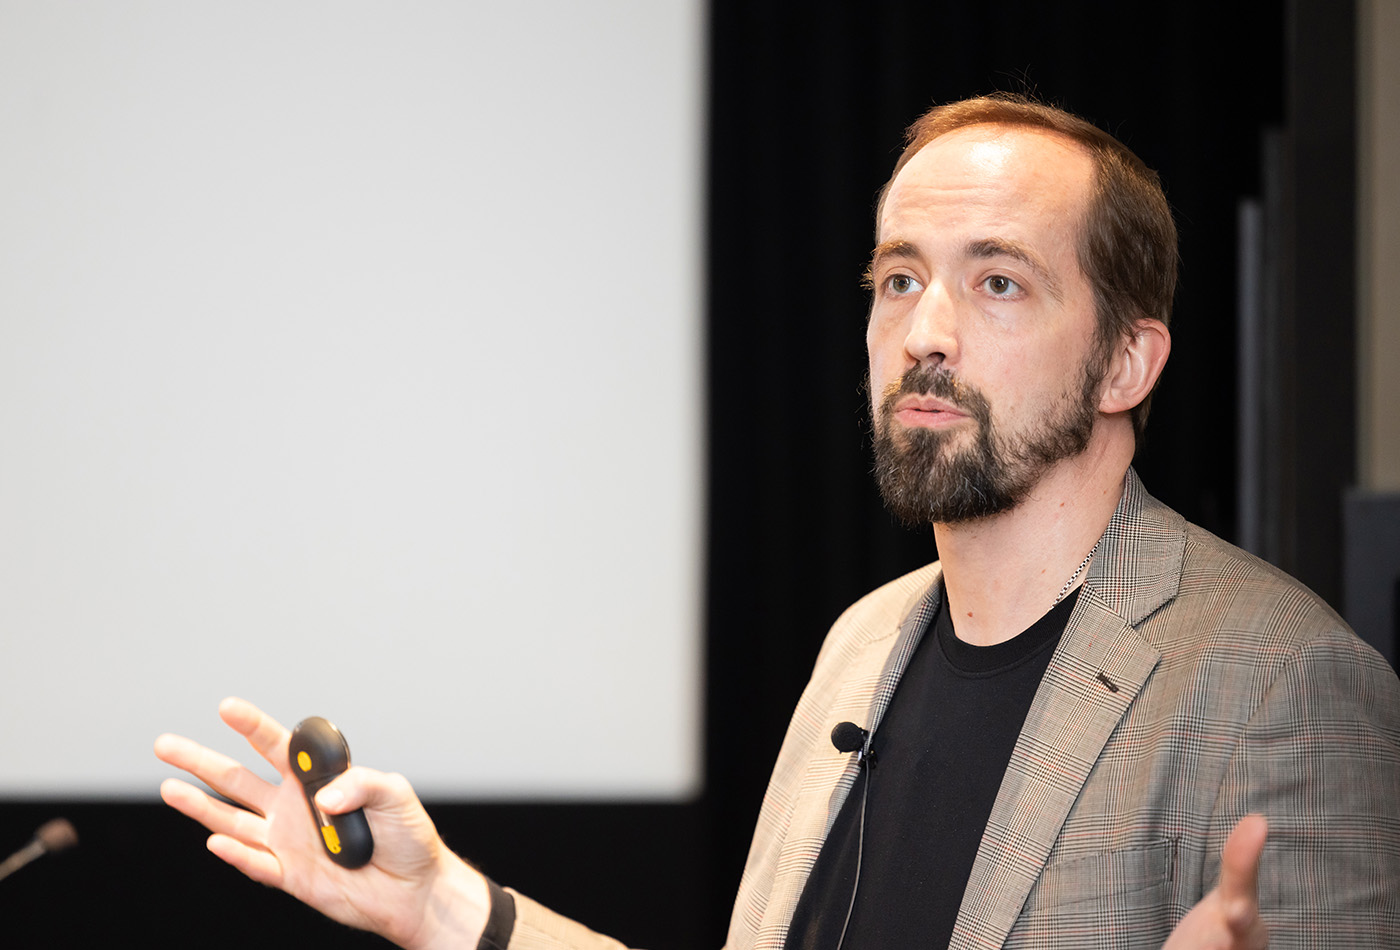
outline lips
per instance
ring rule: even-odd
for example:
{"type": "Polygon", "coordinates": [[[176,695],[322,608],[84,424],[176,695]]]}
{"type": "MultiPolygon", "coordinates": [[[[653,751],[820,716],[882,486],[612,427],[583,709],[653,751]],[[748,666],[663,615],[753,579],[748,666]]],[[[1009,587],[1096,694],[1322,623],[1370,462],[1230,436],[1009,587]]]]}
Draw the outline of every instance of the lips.
{"type": "Polygon", "coordinates": [[[921,365],[910,369],[884,387],[879,405],[879,415],[889,425],[903,429],[938,430],[960,428],[964,422],[972,422],[976,428],[990,428],[990,408],[985,398],[975,387],[965,384],[944,367],[921,365]]]}
{"type": "Polygon", "coordinates": [[[940,427],[955,424],[969,418],[970,414],[947,401],[929,395],[908,395],[899,399],[895,404],[893,414],[903,425],[911,427],[940,427]]]}
{"type": "Polygon", "coordinates": [[[921,412],[946,412],[965,415],[956,405],[946,400],[924,394],[910,394],[898,399],[895,405],[895,413],[907,410],[913,410],[921,412]]]}

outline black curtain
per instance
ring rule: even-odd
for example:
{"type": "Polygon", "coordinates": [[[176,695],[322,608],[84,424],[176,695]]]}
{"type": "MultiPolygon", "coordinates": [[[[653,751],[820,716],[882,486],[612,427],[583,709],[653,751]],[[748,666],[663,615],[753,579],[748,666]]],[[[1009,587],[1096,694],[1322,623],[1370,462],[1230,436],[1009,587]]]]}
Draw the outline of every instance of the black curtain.
{"type": "Polygon", "coordinates": [[[712,819],[723,829],[710,905],[727,908],[766,777],[786,723],[829,623],[861,593],[934,557],[932,535],[899,529],[883,512],[870,480],[863,377],[866,295],[857,281],[871,248],[873,197],[888,177],[908,123],[932,104],[995,90],[1026,92],[1087,117],[1115,134],[1160,173],[1180,229],[1183,266],[1173,325],[1174,349],[1136,465],[1150,490],[1199,524],[1231,538],[1234,513],[1236,207],[1240,198],[1258,193],[1261,132],[1285,122],[1285,12],[1283,2],[1128,4],[1095,0],[1067,3],[814,2],[720,2],[714,3],[710,200],[710,350],[712,485],[710,589],[712,819]]]}
{"type": "MultiPolygon", "coordinates": [[[[1173,330],[1174,350],[1137,466],[1149,488],[1192,520],[1231,538],[1234,518],[1235,213],[1239,198],[1258,193],[1261,132],[1288,125],[1301,37],[1286,27],[1294,5],[1325,12],[1322,0],[1183,0],[1151,6],[1091,0],[981,2],[711,0],[708,226],[708,501],[706,787],[698,801],[672,805],[487,805],[429,803],[444,838],[499,879],[632,944],[679,949],[719,946],[771,762],[825,631],[841,609],[871,588],[935,556],[931,535],[898,529],[882,511],[868,475],[862,270],[870,249],[873,201],[899,150],[904,126],[934,102],[1000,89],[1027,91],[1101,123],[1160,171],[1180,227],[1184,265],[1173,330]]],[[[35,865],[0,886],[0,941],[9,946],[67,946],[128,935],[146,943],[214,946],[381,945],[323,920],[284,896],[248,883],[202,851],[202,830],[159,805],[12,801],[0,806],[0,851],[19,847],[39,821],[66,811],[85,835],[80,850],[35,865]]],[[[1350,77],[1352,53],[1344,41],[1330,48],[1317,68],[1350,77]]],[[[487,730],[464,736],[463,754],[487,754],[496,737],[487,730]]],[[[607,755],[648,755],[599,731],[607,755]]],[[[1347,144],[1334,142],[1327,161],[1348,163],[1347,144]]]]}

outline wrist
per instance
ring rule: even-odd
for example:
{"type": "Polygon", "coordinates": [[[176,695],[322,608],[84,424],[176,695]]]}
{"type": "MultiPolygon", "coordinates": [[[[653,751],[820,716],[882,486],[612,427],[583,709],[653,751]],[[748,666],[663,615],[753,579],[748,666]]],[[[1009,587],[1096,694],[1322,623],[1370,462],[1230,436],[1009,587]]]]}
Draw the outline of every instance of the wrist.
{"type": "Polygon", "coordinates": [[[491,907],[489,890],[485,877],[444,846],[438,868],[428,895],[422,905],[422,915],[415,933],[400,945],[408,950],[476,950],[488,920],[491,907]]]}

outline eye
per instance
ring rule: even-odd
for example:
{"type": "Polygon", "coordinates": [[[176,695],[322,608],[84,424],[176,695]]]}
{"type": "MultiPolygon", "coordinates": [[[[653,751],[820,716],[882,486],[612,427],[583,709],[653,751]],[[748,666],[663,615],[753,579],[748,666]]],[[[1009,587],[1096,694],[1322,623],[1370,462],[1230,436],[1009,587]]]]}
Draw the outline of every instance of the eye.
{"type": "Polygon", "coordinates": [[[914,293],[922,289],[917,280],[906,274],[896,274],[886,278],[885,285],[887,291],[896,296],[914,293]]]}
{"type": "Polygon", "coordinates": [[[1003,275],[993,275],[984,280],[983,285],[993,296],[1004,297],[1011,296],[1020,292],[1024,289],[1015,281],[1003,275]]]}

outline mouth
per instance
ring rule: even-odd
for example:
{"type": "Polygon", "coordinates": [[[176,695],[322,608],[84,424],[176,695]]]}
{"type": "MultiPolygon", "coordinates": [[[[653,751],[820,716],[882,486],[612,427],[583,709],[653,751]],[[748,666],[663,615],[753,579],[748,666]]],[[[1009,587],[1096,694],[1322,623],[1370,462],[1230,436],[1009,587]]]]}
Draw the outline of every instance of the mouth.
{"type": "Polygon", "coordinates": [[[906,396],[898,401],[893,408],[893,417],[906,427],[915,428],[942,428],[955,425],[971,418],[969,413],[943,400],[927,396],[906,396]]]}

